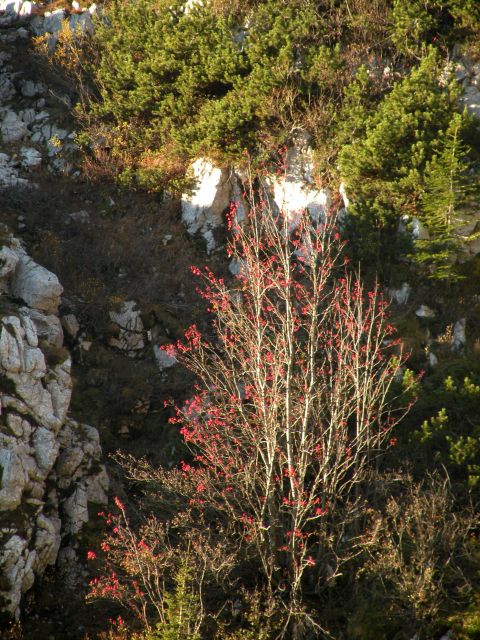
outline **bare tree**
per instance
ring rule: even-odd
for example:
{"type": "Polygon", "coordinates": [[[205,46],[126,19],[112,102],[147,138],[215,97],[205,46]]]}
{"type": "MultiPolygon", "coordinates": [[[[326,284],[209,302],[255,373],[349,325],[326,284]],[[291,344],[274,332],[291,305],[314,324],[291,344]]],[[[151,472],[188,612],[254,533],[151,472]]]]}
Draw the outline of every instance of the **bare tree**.
{"type": "Polygon", "coordinates": [[[391,432],[405,411],[392,412],[388,397],[403,357],[394,353],[393,329],[386,319],[386,305],[377,287],[367,292],[357,276],[349,270],[333,211],[319,223],[314,223],[307,212],[299,212],[293,221],[250,193],[252,205],[247,224],[237,225],[234,208],[229,215],[232,238],[228,250],[239,270],[233,285],[215,277],[209,270],[191,269],[206,282],[201,294],[209,301],[216,338],[207,340],[192,326],[186,334],[187,341],[168,349],[199,378],[197,390],[187,404],[176,409],[182,433],[194,452],[196,464],[186,470],[196,477],[198,501],[225,512],[242,527],[244,541],[256,548],[271,595],[285,589],[291,613],[299,611],[304,573],[314,575],[317,588],[338,575],[340,559],[333,552],[346,520],[346,513],[360,503],[359,488],[372,461],[392,441],[391,432]]]}
{"type": "Polygon", "coordinates": [[[207,548],[216,548],[211,536],[228,536],[227,548],[239,564],[246,558],[260,568],[269,601],[285,605],[284,634],[316,622],[308,618],[301,600],[305,585],[318,592],[340,575],[343,565],[354,552],[355,522],[362,510],[362,486],[377,456],[393,442],[392,431],[407,409],[391,410],[392,384],[403,359],[386,316],[386,305],[377,287],[368,292],[347,263],[334,212],[326,213],[322,221],[314,222],[306,211],[292,218],[277,211],[252,190],[248,196],[251,206],[246,224],[238,225],[234,206],[228,216],[231,238],[227,251],[239,269],[233,281],[228,283],[207,270],[191,269],[204,281],[200,293],[208,301],[212,322],[212,335],[204,338],[195,326],[190,327],[183,340],[165,349],[196,375],[198,382],[189,402],[175,407],[172,422],[177,423],[186,442],[191,446],[194,458],[175,470],[153,470],[147,464],[129,463],[131,477],[155,485],[153,496],[177,524],[176,541],[201,533],[207,548]]]}

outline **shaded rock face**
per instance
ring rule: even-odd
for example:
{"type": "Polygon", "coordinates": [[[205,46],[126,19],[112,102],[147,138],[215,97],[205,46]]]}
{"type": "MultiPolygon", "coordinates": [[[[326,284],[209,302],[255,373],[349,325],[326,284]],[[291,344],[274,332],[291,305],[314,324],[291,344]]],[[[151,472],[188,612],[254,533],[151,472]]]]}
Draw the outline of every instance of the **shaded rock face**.
{"type": "MultiPolygon", "coordinates": [[[[42,82],[27,70],[16,71],[12,53],[2,50],[0,54],[0,189],[14,187],[35,188],[35,183],[30,180],[42,166],[52,173],[71,174],[77,172],[73,162],[78,150],[75,140],[75,135],[70,126],[66,129],[55,121],[59,116],[59,108],[69,104],[69,96],[60,92],[56,95],[42,82]]],[[[92,5],[87,9],[58,9],[47,11],[31,2],[20,0],[0,0],[0,44],[12,45],[25,40],[26,44],[31,36],[45,36],[50,48],[54,49],[61,31],[67,27],[74,36],[93,31],[94,26],[92,18],[97,6],[92,5]]]]}
{"type": "Polygon", "coordinates": [[[119,310],[115,311],[110,311],[110,319],[117,329],[117,336],[109,338],[109,344],[123,351],[128,355],[133,355],[145,347],[144,333],[144,328],[140,312],[137,308],[135,301],[125,301],[119,310]]]}
{"type": "Polygon", "coordinates": [[[470,114],[480,117],[480,63],[468,55],[460,55],[452,67],[457,81],[461,86],[463,90],[463,94],[461,98],[461,102],[467,109],[470,114]]]}
{"type": "Polygon", "coordinates": [[[17,249],[19,258],[12,282],[12,292],[14,296],[23,299],[28,306],[41,312],[50,313],[57,313],[61,293],[63,289],[55,275],[36,263],[25,253],[22,254],[21,250],[17,249]]]}
{"type": "Polygon", "coordinates": [[[23,594],[31,588],[37,576],[41,576],[47,566],[55,564],[64,538],[68,536],[70,546],[87,521],[89,504],[105,504],[107,500],[108,478],[102,463],[98,432],[92,427],[67,419],[72,387],[69,352],[63,348],[63,333],[57,313],[62,288],[56,276],[34,262],[26,253],[18,241],[12,239],[0,249],[0,610],[14,617],[19,617],[23,594]]]}

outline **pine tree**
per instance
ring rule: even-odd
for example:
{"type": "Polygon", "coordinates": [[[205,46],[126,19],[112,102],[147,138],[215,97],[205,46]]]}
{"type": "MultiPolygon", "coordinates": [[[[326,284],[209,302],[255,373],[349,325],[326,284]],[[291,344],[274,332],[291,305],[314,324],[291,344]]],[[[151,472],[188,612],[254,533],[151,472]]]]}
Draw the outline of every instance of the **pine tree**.
{"type": "Polygon", "coordinates": [[[392,91],[385,96],[376,109],[367,119],[362,133],[349,144],[344,145],[339,154],[339,162],[341,174],[346,183],[352,204],[349,209],[352,240],[359,257],[374,263],[379,268],[401,252],[401,239],[397,232],[400,217],[405,214],[417,215],[419,197],[423,190],[423,180],[427,164],[435,154],[441,132],[447,130],[453,116],[458,111],[457,102],[458,90],[452,82],[444,86],[439,80],[441,68],[438,55],[433,49],[409,75],[395,85],[392,91]]]}
{"type": "Polygon", "coordinates": [[[474,196],[478,194],[478,189],[475,185],[476,181],[469,174],[470,161],[468,147],[462,142],[461,133],[465,123],[465,116],[456,112],[453,116],[445,134],[440,140],[438,152],[427,165],[424,178],[424,188],[420,198],[421,219],[429,234],[429,239],[417,240],[415,258],[417,262],[430,267],[430,276],[439,279],[455,280],[460,277],[456,271],[455,263],[458,255],[465,251],[465,243],[478,237],[478,233],[463,237],[460,230],[465,221],[465,215],[472,204],[474,196]]]}
{"type": "Polygon", "coordinates": [[[201,605],[199,596],[192,591],[192,581],[191,568],[189,564],[189,554],[181,562],[181,564],[175,577],[175,587],[173,591],[165,593],[164,601],[165,615],[165,620],[159,623],[155,632],[146,640],[200,640],[200,636],[198,631],[201,605]]]}

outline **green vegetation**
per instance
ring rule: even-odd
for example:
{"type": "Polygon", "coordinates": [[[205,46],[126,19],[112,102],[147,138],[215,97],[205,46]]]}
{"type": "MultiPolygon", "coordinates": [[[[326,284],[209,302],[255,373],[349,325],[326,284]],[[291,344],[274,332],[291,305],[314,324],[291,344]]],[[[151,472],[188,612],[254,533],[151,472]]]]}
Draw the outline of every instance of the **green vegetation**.
{"type": "Polygon", "coordinates": [[[125,156],[124,179],[132,175],[152,185],[152,175],[160,184],[170,177],[161,156],[167,152],[181,160],[201,154],[228,159],[238,158],[246,147],[260,152],[262,145],[260,139],[265,133],[270,147],[275,146],[299,114],[333,91],[336,73],[341,64],[338,47],[323,45],[325,26],[312,2],[296,2],[284,3],[272,0],[259,4],[248,17],[248,27],[229,12],[217,13],[197,3],[186,13],[180,0],[156,2],[141,0],[134,3],[112,2],[109,8],[106,22],[97,29],[95,46],[100,50],[99,65],[92,69],[99,99],[90,102],[91,116],[105,123],[109,141],[116,140],[115,157],[125,156]]]}
{"type": "Polygon", "coordinates": [[[442,380],[436,376],[419,388],[419,400],[414,410],[415,422],[421,425],[413,434],[412,441],[416,446],[421,445],[427,464],[436,466],[440,463],[446,466],[452,479],[465,484],[472,490],[478,487],[480,476],[479,452],[480,448],[480,419],[478,411],[480,400],[480,386],[478,382],[478,370],[462,377],[462,372],[456,372],[455,377],[448,375],[442,380]],[[422,416],[426,416],[422,421],[422,416]]]}
{"type": "MultiPolygon", "coordinates": [[[[473,164],[462,144],[471,124],[471,119],[458,112],[459,87],[450,77],[441,82],[441,57],[433,48],[404,79],[397,82],[372,113],[357,107],[352,119],[354,140],[341,148],[339,155],[340,170],[353,197],[351,225],[362,244],[360,255],[364,258],[379,260],[389,256],[392,260],[398,253],[403,238],[396,232],[401,215],[418,216],[432,234],[431,241],[423,243],[416,258],[441,266],[434,274],[440,278],[449,273],[450,259],[459,243],[453,232],[458,224],[458,209],[467,198],[463,191],[466,173],[473,164]]],[[[365,92],[365,72],[355,83],[356,96],[365,92]]]]}
{"type": "Polygon", "coordinates": [[[201,640],[198,630],[201,613],[201,604],[197,594],[193,593],[192,586],[193,581],[191,574],[192,570],[189,566],[188,553],[182,561],[174,580],[174,588],[172,592],[166,593],[164,600],[165,614],[165,619],[157,625],[155,631],[146,635],[146,640],[201,640]]]}
{"type": "Polygon", "coordinates": [[[416,241],[417,252],[415,257],[418,262],[433,266],[431,273],[433,277],[451,280],[461,277],[455,269],[456,258],[466,251],[465,245],[477,238],[479,234],[472,234],[465,238],[461,234],[462,225],[469,221],[464,216],[475,211],[475,204],[479,194],[479,184],[469,171],[471,164],[467,148],[462,142],[462,136],[465,132],[465,114],[455,113],[445,133],[441,132],[438,138],[437,152],[426,166],[423,191],[420,198],[421,219],[429,233],[430,238],[416,241]]]}
{"type": "Polygon", "coordinates": [[[393,22],[392,39],[399,51],[416,56],[422,56],[428,43],[437,42],[447,46],[476,35],[480,22],[480,8],[476,0],[393,0],[393,22]]]}
{"type": "MultiPolygon", "coordinates": [[[[460,110],[460,87],[448,70],[449,49],[459,38],[464,46],[475,39],[480,23],[478,3],[432,0],[335,2],[331,0],[272,0],[242,4],[219,1],[193,4],[187,12],[181,0],[110,1],[84,59],[81,92],[80,116],[85,128],[78,140],[124,185],[141,185],[153,190],[180,189],[185,183],[185,169],[190,160],[202,154],[222,163],[241,163],[245,148],[255,162],[271,158],[278,146],[288,142],[294,128],[309,131],[317,161],[318,179],[335,187],[344,179],[351,202],[349,225],[355,256],[379,267],[410,253],[431,277],[452,280],[457,276],[452,258],[459,246],[461,237],[456,232],[476,194],[465,192],[465,184],[477,170],[475,121],[460,110]],[[418,218],[430,233],[430,241],[418,244],[413,253],[407,237],[396,232],[403,215],[418,218]]],[[[58,51],[57,61],[66,61],[58,51]]]]}

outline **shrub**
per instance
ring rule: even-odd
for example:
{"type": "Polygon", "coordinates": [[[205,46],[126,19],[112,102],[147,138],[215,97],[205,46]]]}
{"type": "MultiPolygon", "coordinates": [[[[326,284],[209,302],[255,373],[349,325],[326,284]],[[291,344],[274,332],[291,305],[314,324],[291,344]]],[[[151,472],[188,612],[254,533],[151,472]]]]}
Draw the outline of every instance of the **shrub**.
{"type": "Polygon", "coordinates": [[[431,638],[446,628],[449,615],[458,608],[463,609],[478,587],[478,578],[475,574],[478,567],[478,542],[475,537],[477,518],[471,509],[459,513],[447,479],[442,479],[438,473],[427,477],[419,484],[413,483],[411,478],[403,477],[395,495],[389,497],[384,508],[371,512],[370,528],[363,538],[364,549],[368,557],[360,571],[360,584],[374,595],[370,615],[380,607],[383,613],[377,618],[377,637],[389,637],[403,628],[410,633],[413,628],[420,638],[431,638]]]}
{"type": "Polygon", "coordinates": [[[318,43],[320,25],[312,2],[281,3],[273,0],[260,4],[249,17],[247,28],[230,12],[217,13],[202,4],[194,5],[188,13],[183,10],[183,2],[142,0],[134,3],[113,2],[107,10],[105,22],[97,25],[95,44],[100,52],[99,66],[93,71],[99,99],[91,102],[92,115],[104,123],[108,140],[115,144],[114,138],[120,131],[125,138],[124,146],[115,148],[115,155],[128,154],[125,168],[141,169],[143,160],[170,145],[178,157],[191,157],[199,154],[237,158],[245,147],[257,148],[259,132],[268,129],[275,131],[276,114],[266,100],[278,87],[292,86],[296,101],[302,104],[307,60],[310,67],[320,64],[322,51],[312,47],[316,37],[318,43]],[[140,161],[132,162],[135,155],[140,161]]]}
{"type": "Polygon", "coordinates": [[[466,611],[462,611],[452,617],[449,621],[452,625],[457,638],[460,640],[478,640],[480,637],[480,596],[477,594],[470,606],[466,611]]]}
{"type": "Polygon", "coordinates": [[[192,592],[192,568],[189,564],[189,555],[187,554],[182,561],[177,573],[174,577],[174,590],[170,593],[166,592],[164,596],[165,614],[165,619],[157,624],[155,631],[146,635],[146,640],[201,640],[198,631],[202,623],[201,604],[198,595],[192,592]]]}
{"type": "MultiPolygon", "coordinates": [[[[363,508],[367,472],[389,443],[392,430],[405,411],[394,412],[387,403],[393,379],[403,359],[394,353],[393,328],[387,323],[385,305],[377,288],[368,292],[355,274],[350,274],[333,213],[314,223],[305,211],[293,219],[275,214],[263,200],[250,193],[251,211],[246,226],[237,226],[233,209],[229,218],[233,236],[228,250],[239,266],[239,274],[230,286],[205,269],[202,294],[210,306],[215,336],[203,338],[194,325],[185,333],[186,341],[166,348],[199,379],[192,399],[176,409],[172,422],[180,424],[183,437],[191,447],[194,459],[169,472],[129,464],[133,478],[155,485],[156,501],[165,521],[155,537],[143,529],[141,534],[150,551],[138,553],[138,537],[132,538],[125,522],[116,535],[129,540],[128,558],[142,558],[142,566],[128,567],[118,554],[114,559],[130,577],[136,570],[155,577],[154,586],[141,588],[161,616],[163,609],[162,574],[171,575],[174,549],[189,542],[195,575],[218,590],[220,574],[232,581],[244,565],[243,585],[258,584],[265,593],[265,608],[276,610],[286,629],[320,629],[321,620],[304,606],[304,589],[321,595],[355,554],[356,524],[363,508]]],[[[123,594],[124,584],[115,586],[115,593],[123,594]]],[[[198,593],[213,590],[197,585],[198,593]]]]}
{"type": "Polygon", "coordinates": [[[378,0],[373,4],[355,0],[349,8],[311,0],[270,0],[266,2],[226,3],[221,0],[195,4],[186,12],[183,0],[140,0],[136,2],[114,0],[106,6],[103,19],[99,21],[83,62],[84,77],[72,74],[71,61],[81,57],[81,48],[70,54],[71,39],[61,37],[60,50],[53,59],[64,66],[70,77],[76,77],[79,91],[90,96],[78,112],[86,133],[79,138],[99,160],[102,168],[113,162],[114,173],[126,183],[138,182],[151,188],[160,188],[178,179],[188,160],[201,154],[224,161],[238,160],[245,147],[256,157],[271,152],[299,126],[309,129],[319,147],[328,148],[343,83],[352,76],[360,58],[377,42],[387,42],[388,2],[378,0]]]}
{"type": "Polygon", "coordinates": [[[480,9],[476,0],[394,0],[392,16],[393,20],[392,38],[399,51],[415,56],[420,56],[425,53],[427,46],[434,43],[450,46],[462,38],[474,38],[480,25],[480,9]]]}
{"type": "Polygon", "coordinates": [[[478,462],[478,448],[480,441],[480,422],[478,418],[478,403],[480,395],[480,387],[477,383],[478,373],[472,377],[466,374],[462,380],[450,375],[443,380],[428,384],[420,393],[420,398],[417,409],[420,415],[430,412],[428,416],[422,423],[420,428],[413,433],[413,441],[421,443],[424,448],[424,455],[442,462],[447,468],[454,479],[466,484],[471,490],[477,487],[480,477],[480,466],[478,462]]]}
{"type": "Polygon", "coordinates": [[[414,256],[417,262],[430,266],[430,277],[446,279],[450,282],[460,277],[455,264],[459,257],[466,252],[468,243],[478,238],[478,234],[474,233],[467,237],[462,237],[462,229],[467,221],[465,217],[473,211],[478,189],[470,173],[471,162],[469,156],[469,149],[462,143],[461,134],[465,128],[467,116],[456,113],[453,117],[445,133],[441,132],[437,145],[437,151],[425,168],[423,191],[420,196],[420,211],[421,219],[429,234],[429,238],[416,241],[416,252],[414,256]]]}

